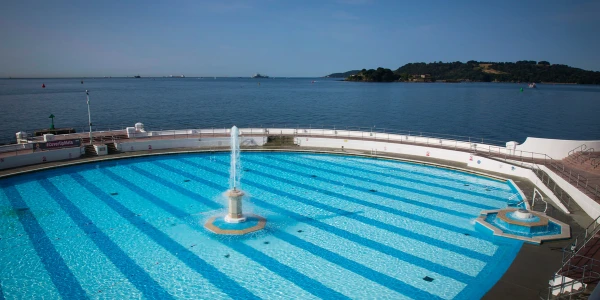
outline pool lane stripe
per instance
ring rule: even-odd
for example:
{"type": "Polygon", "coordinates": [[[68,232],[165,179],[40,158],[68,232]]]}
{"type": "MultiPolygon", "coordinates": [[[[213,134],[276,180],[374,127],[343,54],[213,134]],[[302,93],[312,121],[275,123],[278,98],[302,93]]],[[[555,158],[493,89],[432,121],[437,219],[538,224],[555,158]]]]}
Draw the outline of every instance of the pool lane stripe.
{"type": "MultiPolygon", "coordinates": [[[[491,199],[496,201],[505,202],[510,194],[509,190],[503,191],[507,193],[507,197],[503,197],[495,195],[491,195],[486,193],[464,188],[445,185],[440,183],[430,182],[420,179],[397,176],[389,173],[383,174],[377,174],[377,172],[370,172],[369,170],[327,161],[320,161],[316,159],[308,159],[317,162],[322,162],[326,164],[359,172],[367,173],[394,179],[403,182],[419,184],[428,187],[434,187],[479,197],[491,199]]],[[[272,160],[276,160],[306,167],[307,168],[314,168],[333,173],[338,175],[351,177],[360,180],[367,180],[376,183],[378,182],[369,178],[369,177],[353,175],[347,173],[331,170],[316,166],[313,164],[279,158],[276,157],[272,160]]],[[[429,177],[427,173],[416,172],[409,174],[429,177]]],[[[476,185],[481,186],[478,184],[467,182],[467,184],[475,186],[476,185]]],[[[481,189],[482,191],[490,186],[482,186],[481,189]]],[[[396,187],[397,185],[386,183],[386,184],[396,187]]],[[[452,172],[459,173],[459,171],[450,171],[452,172]]],[[[426,169],[432,168],[424,166],[426,169]]],[[[389,171],[395,171],[393,168],[389,171]]],[[[464,181],[459,184],[465,184],[464,181]]],[[[400,186],[401,189],[406,187],[400,186]]]]}
{"type": "MultiPolygon", "coordinates": [[[[499,207],[486,205],[475,202],[458,199],[448,196],[413,188],[391,184],[348,174],[331,170],[324,169],[314,166],[310,166],[310,167],[321,171],[327,173],[336,175],[374,183],[385,186],[391,187],[396,189],[414,193],[428,196],[435,199],[439,199],[485,210],[497,209],[499,207]]],[[[309,174],[300,172],[295,169],[287,169],[267,164],[250,159],[245,159],[251,162],[264,166],[280,170],[284,172],[296,174],[305,177],[311,176],[309,174]]],[[[435,209],[447,213],[468,218],[472,218],[474,216],[443,208],[435,209]]],[[[351,185],[336,181],[319,177],[314,178],[325,182],[338,185],[343,184],[350,187],[351,185]]],[[[293,162],[285,161],[274,158],[272,159],[287,163],[304,167],[309,167],[304,165],[293,162]]],[[[364,186],[363,188],[357,187],[353,187],[354,190],[365,191],[364,186]]],[[[486,195],[474,195],[483,198],[488,198],[486,195]]],[[[394,198],[401,198],[399,199],[404,202],[404,198],[396,197],[394,198]]],[[[387,194],[393,199],[395,196],[387,194]]],[[[419,184],[424,184],[419,182],[413,182],[419,184]]],[[[419,204],[422,206],[428,204],[419,204]]],[[[404,180],[409,182],[412,180],[404,180]]],[[[383,194],[385,193],[379,192],[379,193],[383,194]]],[[[427,205],[431,207],[433,205],[427,205]]]]}
{"type": "Polygon", "coordinates": [[[138,265],[116,244],[100,229],[52,183],[47,179],[41,179],[38,182],[62,209],[98,248],[121,272],[145,297],[159,299],[174,299],[171,295],[160,286],[143,268],[138,265]]]}
{"type": "MultiPolygon", "coordinates": [[[[448,224],[435,220],[396,209],[344,195],[318,188],[305,185],[261,172],[253,171],[255,174],[264,175],[269,178],[292,185],[313,191],[333,197],[362,205],[386,212],[403,218],[407,218],[416,221],[426,223],[429,225],[463,234],[466,229],[448,224]]],[[[216,175],[228,177],[229,175],[223,172],[203,166],[192,161],[178,158],[183,164],[190,164],[198,168],[203,169],[216,175]]],[[[265,187],[268,191],[273,189],[246,178],[244,180],[244,184],[250,184],[259,187],[265,187]]],[[[181,171],[163,163],[155,162],[154,163],[173,172],[178,172],[181,171]]],[[[184,172],[183,176],[189,176],[194,174],[184,172]]],[[[222,161],[218,163],[225,165],[222,161]]],[[[335,212],[338,213],[337,209],[335,212]]],[[[399,228],[398,230],[403,230],[399,228]]]]}
{"type": "MultiPolygon", "coordinates": [[[[253,197],[252,200],[253,204],[290,217],[298,221],[312,225],[320,229],[343,238],[380,252],[385,253],[398,259],[427,269],[447,277],[455,279],[462,282],[466,282],[474,278],[469,275],[448,267],[440,265],[436,263],[413,255],[375,241],[373,241],[355,234],[316,220],[279,207],[259,198],[253,197]]],[[[207,186],[217,189],[222,189],[222,187],[216,184],[184,171],[174,169],[172,171],[193,179],[207,186]]],[[[204,169],[219,175],[220,172],[210,169],[204,169]]],[[[172,168],[166,164],[160,163],[168,168],[172,168]]]]}
{"type": "Polygon", "coordinates": [[[439,297],[403,282],[388,275],[379,272],[350,259],[301,239],[288,233],[281,231],[277,231],[272,234],[278,238],[288,243],[333,263],[343,267],[359,275],[388,288],[404,295],[409,295],[414,298],[419,299],[439,299],[439,297]]]}
{"type": "Polygon", "coordinates": [[[305,275],[267,255],[237,240],[226,240],[222,242],[235,251],[242,254],[260,264],[275,273],[292,282],[306,291],[322,299],[349,299],[348,297],[324,285],[320,282],[305,275]]]}
{"type": "Polygon", "coordinates": [[[9,186],[4,186],[3,189],[14,210],[17,215],[19,220],[27,234],[37,254],[62,298],[67,299],[80,299],[87,298],[86,293],[61,256],[58,252],[33,214],[29,209],[19,211],[19,209],[28,208],[27,205],[14,185],[9,186]]]}
{"type": "Polygon", "coordinates": [[[523,244],[523,241],[505,239],[502,243],[510,244],[508,246],[504,246],[504,251],[496,251],[493,258],[489,261],[494,263],[487,263],[483,270],[481,270],[473,281],[479,283],[476,285],[472,284],[468,284],[459,294],[455,296],[455,299],[481,299],[501,278],[506,272],[518,254],[523,244]]]}
{"type": "MultiPolygon", "coordinates": [[[[467,213],[463,213],[458,211],[410,199],[387,193],[382,191],[378,191],[377,195],[391,200],[398,201],[429,209],[448,214],[467,219],[475,218],[475,216],[467,213]]],[[[338,181],[321,177],[314,177],[315,180],[338,186],[343,186],[359,192],[368,192],[364,186],[360,187],[350,183],[338,181]]],[[[310,174],[295,170],[283,168],[272,165],[270,165],[250,159],[246,159],[248,162],[262,166],[278,170],[288,174],[295,174],[299,176],[307,178],[311,176],[310,174]]],[[[421,194],[425,193],[415,191],[394,185],[361,178],[357,180],[362,180],[375,183],[379,185],[391,187],[395,189],[408,191],[421,194]]],[[[377,209],[384,210],[397,211],[397,209],[390,207],[369,202],[377,209]]],[[[449,197],[440,195],[431,196],[434,200],[439,199],[448,200],[449,197]]],[[[464,201],[451,198],[453,203],[457,203],[465,205],[464,201]]],[[[329,172],[323,169],[322,172],[339,175],[337,172],[329,172]]],[[[341,175],[350,178],[357,179],[350,175],[341,175]]],[[[471,202],[468,206],[473,206],[471,202]]],[[[490,207],[489,209],[494,209],[490,207]]]]}
{"type": "MultiPolygon", "coordinates": [[[[156,228],[141,218],[131,218],[134,213],[107,193],[102,190],[79,174],[70,174],[70,176],[89,192],[134,226],[141,232],[149,237],[162,247],[189,267],[200,274],[215,286],[233,298],[254,299],[258,299],[256,296],[241,286],[236,282],[202,259],[185,247],[173,240],[166,234],[156,228]]],[[[164,299],[159,297],[158,299],[164,299]]]]}
{"type": "MultiPolygon", "coordinates": [[[[342,210],[332,206],[312,200],[301,197],[296,194],[281,191],[249,179],[244,179],[245,184],[253,185],[258,188],[287,198],[299,202],[336,214],[344,213],[344,216],[358,221],[368,225],[372,225],[390,232],[396,234],[417,240],[476,259],[483,260],[490,256],[440,240],[415,232],[380,221],[356,214],[354,214],[350,211],[342,210]]],[[[423,217],[413,215],[356,198],[340,194],[315,187],[311,187],[306,185],[254,170],[254,174],[260,175],[274,180],[310,190],[314,190],[320,193],[333,197],[394,214],[399,216],[408,218],[460,234],[464,233],[465,229],[457,227],[423,217]]],[[[187,163],[196,167],[207,170],[213,170],[205,166],[187,160],[182,160],[187,163]]],[[[179,170],[162,163],[165,169],[174,172],[178,172],[179,170]]],[[[221,175],[225,173],[214,170],[216,174],[221,175]]]]}
{"type": "MultiPolygon", "coordinates": [[[[261,264],[265,267],[308,292],[322,299],[331,299],[346,298],[345,296],[331,289],[319,282],[302,274],[287,266],[250,247],[236,240],[231,242],[222,242],[227,246],[236,251],[261,264]]],[[[141,188],[134,183],[123,177],[121,177],[106,169],[99,169],[99,171],[113,180],[166,211],[192,227],[197,227],[199,224],[189,224],[189,220],[185,218],[189,215],[178,208],[173,206],[147,191],[141,188]]],[[[203,197],[194,193],[194,197],[203,197]]],[[[236,298],[234,293],[232,298],[236,298]]]]}
{"type": "MultiPolygon", "coordinates": [[[[466,248],[464,248],[412,231],[370,218],[354,214],[352,212],[338,209],[329,205],[301,197],[295,194],[277,190],[249,179],[244,179],[245,184],[254,186],[263,190],[309,205],[316,207],[335,214],[346,213],[345,216],[369,225],[373,225],[399,235],[415,239],[477,259],[483,259],[484,255],[466,248]]],[[[458,227],[424,217],[415,215],[405,212],[376,204],[357,198],[340,194],[315,187],[311,187],[306,185],[254,170],[254,174],[260,175],[280,182],[284,182],[291,185],[314,191],[339,199],[344,200],[390,213],[400,217],[407,218],[457,233],[463,234],[466,229],[458,227]]],[[[184,162],[195,166],[207,170],[209,168],[187,160],[184,162]]],[[[167,166],[173,173],[180,170],[167,166]]]]}
{"type": "MultiPolygon", "coordinates": [[[[398,179],[404,179],[401,175],[392,174],[366,169],[360,169],[330,161],[304,156],[303,158],[310,160],[357,170],[376,175],[394,177],[398,179]]],[[[363,163],[373,167],[387,168],[391,171],[413,176],[415,173],[406,170],[378,164],[371,163],[374,159],[365,158],[364,161],[353,158],[348,158],[349,162],[363,163]]],[[[458,173],[468,178],[472,178],[481,179],[481,176],[450,169],[445,169],[442,167],[438,167],[416,163],[398,161],[398,163],[406,165],[417,165],[424,168],[438,170],[442,170],[451,174],[454,173],[458,173]]],[[[454,182],[462,184],[466,181],[443,176],[424,173],[417,173],[419,175],[431,178],[454,182]]],[[[489,186],[485,184],[472,182],[467,181],[470,185],[485,188],[489,186]]],[[[498,183],[498,181],[485,178],[486,179],[498,183]]],[[[388,161],[390,160],[383,159],[383,161],[388,161]]]]}
{"type": "Polygon", "coordinates": [[[207,206],[212,209],[220,209],[224,207],[220,204],[207,198],[203,197],[198,198],[198,195],[189,191],[181,186],[163,179],[159,176],[155,175],[148,171],[134,165],[127,166],[132,170],[148,178],[160,183],[164,186],[179,193],[188,197],[207,206]]]}
{"type": "MultiPolygon", "coordinates": [[[[406,295],[420,295],[425,298],[433,300],[436,296],[422,291],[396,279],[368,268],[334,253],[285,233],[274,233],[275,236],[282,239],[295,246],[325,259],[363,277],[406,295]]],[[[314,295],[323,299],[344,298],[346,297],[326,287],[319,282],[308,277],[253,248],[241,243],[236,240],[231,241],[223,241],[224,244],[236,251],[252,259],[307,291],[314,295]]],[[[117,175],[106,169],[100,169],[99,171],[134,192],[176,216],[181,220],[188,223],[187,214],[183,211],[166,203],[147,191],[139,187],[134,183],[124,178],[117,175]]],[[[211,184],[210,188],[220,189],[221,187],[215,184],[211,184]]],[[[169,166],[160,162],[160,166],[169,166]]],[[[197,198],[202,196],[195,194],[197,198]]]]}
{"type": "Polygon", "coordinates": [[[116,174],[112,171],[105,168],[100,168],[102,169],[97,169],[101,174],[109,178],[120,185],[134,193],[138,195],[152,203],[168,213],[176,217],[181,219],[185,218],[189,216],[189,214],[166,202],[161,199],[150,192],[140,187],[136,184],[123,177],[116,174]]]}

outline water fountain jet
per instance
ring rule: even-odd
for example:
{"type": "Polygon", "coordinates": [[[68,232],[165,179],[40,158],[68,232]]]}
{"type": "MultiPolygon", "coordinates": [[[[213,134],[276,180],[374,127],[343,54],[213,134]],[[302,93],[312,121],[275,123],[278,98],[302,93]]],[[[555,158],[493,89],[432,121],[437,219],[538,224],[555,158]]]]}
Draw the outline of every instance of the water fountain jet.
{"type": "Polygon", "coordinates": [[[239,129],[234,125],[231,129],[231,153],[230,170],[229,189],[224,194],[228,201],[228,213],[224,218],[212,217],[205,224],[206,228],[218,234],[239,235],[263,229],[266,223],[266,219],[260,216],[254,215],[244,216],[242,209],[242,201],[245,194],[240,188],[240,173],[241,167],[240,158],[239,135],[239,129]]]}

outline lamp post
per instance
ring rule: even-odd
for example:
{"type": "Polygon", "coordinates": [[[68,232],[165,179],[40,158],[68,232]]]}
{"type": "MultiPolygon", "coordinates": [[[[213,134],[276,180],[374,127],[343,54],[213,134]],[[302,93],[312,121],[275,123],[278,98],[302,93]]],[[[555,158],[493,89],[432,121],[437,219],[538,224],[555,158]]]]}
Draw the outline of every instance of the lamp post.
{"type": "Polygon", "coordinates": [[[54,124],[54,120],[55,116],[52,114],[48,117],[51,118],[51,125],[50,129],[54,130],[55,129],[54,124]]]}
{"type": "Polygon", "coordinates": [[[92,126],[91,117],[89,101],[89,92],[87,89],[86,92],[87,103],[88,113],[88,117],[90,130],[89,131],[90,145],[92,145],[92,126]]]}

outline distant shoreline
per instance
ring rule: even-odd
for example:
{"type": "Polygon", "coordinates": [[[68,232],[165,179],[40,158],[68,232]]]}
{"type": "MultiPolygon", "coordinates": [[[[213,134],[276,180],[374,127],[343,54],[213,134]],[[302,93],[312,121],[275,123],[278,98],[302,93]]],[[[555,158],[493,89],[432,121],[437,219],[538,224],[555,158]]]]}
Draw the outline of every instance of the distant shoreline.
{"type": "MultiPolygon", "coordinates": [[[[495,82],[475,81],[445,81],[443,80],[426,82],[420,81],[365,81],[361,81],[342,79],[336,80],[338,81],[352,82],[371,83],[403,83],[418,84],[445,83],[449,84],[474,83],[492,83],[515,84],[520,84],[525,85],[530,84],[527,82],[511,82],[505,81],[507,82],[499,81],[495,82]]],[[[564,83],[544,82],[540,82],[535,84],[550,85],[593,85],[598,86],[598,84],[590,84],[568,83],[564,83]]]]}

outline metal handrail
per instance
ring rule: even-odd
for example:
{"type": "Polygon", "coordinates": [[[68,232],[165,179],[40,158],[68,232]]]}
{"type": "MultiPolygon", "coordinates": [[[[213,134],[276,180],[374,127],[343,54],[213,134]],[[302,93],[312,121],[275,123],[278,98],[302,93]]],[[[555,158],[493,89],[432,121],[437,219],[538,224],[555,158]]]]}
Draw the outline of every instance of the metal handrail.
{"type": "Polygon", "coordinates": [[[591,153],[595,152],[594,148],[588,148],[587,150],[581,151],[579,157],[577,158],[580,163],[584,163],[586,161],[591,158],[591,153]]]}
{"type": "Polygon", "coordinates": [[[543,212],[545,214],[548,208],[548,202],[544,200],[543,196],[542,195],[537,189],[538,188],[534,188],[533,192],[531,208],[532,206],[532,210],[535,205],[535,199],[536,193],[545,204],[545,208],[543,212]]]}
{"type": "MultiPolygon", "coordinates": [[[[600,216],[599,216],[587,226],[583,232],[578,235],[575,239],[574,246],[576,250],[576,251],[573,252],[573,256],[578,254],[578,253],[595,235],[599,230],[600,232],[600,226],[599,219],[600,221],[600,216]]],[[[568,246],[572,248],[573,245],[568,246]]]]}
{"type": "Polygon", "coordinates": [[[585,150],[587,147],[586,143],[581,145],[569,151],[567,156],[571,156],[571,155],[576,153],[578,151],[580,152],[585,150]]]}
{"type": "Polygon", "coordinates": [[[600,157],[595,157],[597,158],[592,158],[592,160],[590,162],[593,168],[598,168],[596,167],[600,166],[600,157]]]}
{"type": "MultiPolygon", "coordinates": [[[[590,270],[593,268],[588,268],[590,265],[586,265],[582,267],[574,266],[570,266],[570,270],[574,270],[579,271],[580,269],[582,274],[580,278],[573,278],[558,274],[554,274],[550,282],[555,282],[557,278],[561,278],[561,283],[553,285],[549,283],[548,290],[547,299],[564,299],[564,297],[568,297],[570,300],[572,296],[578,294],[583,293],[585,289],[573,291],[573,287],[577,284],[581,284],[582,287],[586,286],[585,282],[589,280],[593,280],[600,279],[600,273],[590,270]],[[572,291],[565,295],[565,290],[570,286],[572,291]],[[558,290],[557,296],[552,293],[558,290]],[[568,278],[570,281],[564,280],[568,278]]],[[[544,299],[541,295],[541,291],[538,295],[540,296],[540,299],[544,299]]]]}
{"type": "Polygon", "coordinates": [[[600,189],[598,184],[592,186],[589,182],[589,178],[585,177],[579,173],[575,173],[571,170],[565,167],[565,166],[562,162],[555,160],[551,157],[545,154],[534,153],[532,156],[518,156],[516,160],[514,156],[493,155],[495,152],[491,152],[493,156],[504,160],[505,162],[516,163],[524,167],[531,168],[539,164],[548,166],[556,173],[567,179],[569,183],[570,183],[584,192],[587,192],[594,199],[600,199],[600,189]],[[544,156],[541,158],[534,158],[534,154],[544,156]],[[520,158],[520,161],[517,159],[520,158]]]}

